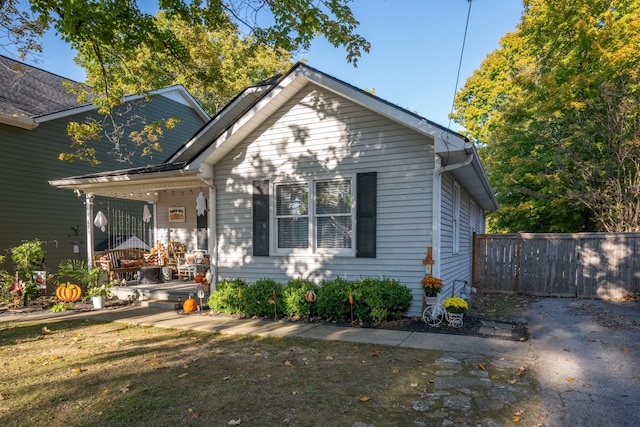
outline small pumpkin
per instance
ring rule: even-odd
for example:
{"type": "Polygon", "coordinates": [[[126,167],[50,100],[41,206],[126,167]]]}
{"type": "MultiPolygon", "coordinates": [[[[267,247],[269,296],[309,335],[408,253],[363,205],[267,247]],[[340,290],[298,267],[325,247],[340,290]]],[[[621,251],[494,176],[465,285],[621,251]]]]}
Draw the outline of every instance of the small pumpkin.
{"type": "Polygon", "coordinates": [[[189,295],[189,297],[183,304],[183,310],[186,312],[195,312],[197,309],[197,304],[196,300],[192,298],[189,295]]]}
{"type": "Polygon", "coordinates": [[[55,293],[57,298],[65,302],[73,302],[79,299],[82,295],[82,288],[78,285],[67,282],[66,284],[60,284],[56,289],[55,293]]]}
{"type": "Polygon", "coordinates": [[[199,274],[196,274],[194,279],[196,283],[205,284],[207,283],[206,275],[202,273],[197,273],[199,274]]]}

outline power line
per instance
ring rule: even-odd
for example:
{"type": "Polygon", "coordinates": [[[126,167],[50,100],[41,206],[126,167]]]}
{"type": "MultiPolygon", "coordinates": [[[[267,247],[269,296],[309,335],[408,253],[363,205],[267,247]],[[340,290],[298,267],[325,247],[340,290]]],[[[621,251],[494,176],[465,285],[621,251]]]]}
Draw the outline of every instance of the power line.
{"type": "Polygon", "coordinates": [[[454,111],[455,97],[457,92],[461,70],[462,63],[466,41],[470,17],[472,2],[472,0],[467,0],[469,4],[467,16],[464,33],[462,46],[459,61],[455,85],[449,118],[448,130],[450,130],[453,111],[454,111]]]}

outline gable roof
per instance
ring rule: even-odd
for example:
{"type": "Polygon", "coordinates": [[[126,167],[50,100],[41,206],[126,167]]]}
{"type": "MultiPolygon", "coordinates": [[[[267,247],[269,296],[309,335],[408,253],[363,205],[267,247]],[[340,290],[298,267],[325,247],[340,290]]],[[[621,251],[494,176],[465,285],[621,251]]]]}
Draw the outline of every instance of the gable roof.
{"type": "MultiPolygon", "coordinates": [[[[5,56],[0,55],[0,123],[6,124],[26,129],[33,129],[42,122],[53,120],[98,108],[91,103],[79,103],[75,94],[69,93],[63,83],[67,82],[73,85],[79,85],[79,83],[27,64],[19,62],[5,56]]],[[[182,85],[174,85],[150,92],[150,94],[164,96],[190,107],[198,113],[202,119],[206,121],[210,118],[200,105],[188,92],[182,85]]],[[[132,95],[125,97],[124,102],[140,99],[144,95],[132,95]]]]}
{"type": "MultiPolygon", "coordinates": [[[[229,103],[166,161],[165,166],[172,164],[203,179],[207,177],[211,166],[216,164],[252,131],[309,83],[322,87],[425,136],[433,142],[436,153],[440,155],[446,170],[450,170],[478,202],[481,209],[492,210],[497,209],[497,202],[474,146],[462,135],[405,109],[399,107],[302,63],[297,63],[286,73],[247,88],[229,103]]],[[[116,182],[122,179],[110,179],[108,173],[91,176],[72,177],[65,180],[52,181],[52,185],[68,188],[76,188],[80,185],[107,181],[116,182]]],[[[137,181],[143,179],[138,174],[162,174],[157,170],[130,169],[119,172],[137,181]]]]}
{"type": "Polygon", "coordinates": [[[31,129],[37,126],[35,118],[41,116],[82,106],[76,101],[78,96],[68,93],[62,82],[77,83],[70,80],[46,71],[14,60],[0,55],[0,123],[31,129]]]}

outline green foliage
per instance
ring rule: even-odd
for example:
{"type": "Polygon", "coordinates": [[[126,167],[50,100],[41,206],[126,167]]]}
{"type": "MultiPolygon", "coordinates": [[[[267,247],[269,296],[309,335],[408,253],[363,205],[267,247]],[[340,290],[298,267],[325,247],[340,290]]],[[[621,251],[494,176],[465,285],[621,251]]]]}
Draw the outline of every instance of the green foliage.
{"type": "Polygon", "coordinates": [[[492,231],[623,231],[640,231],[640,206],[636,202],[640,185],[640,73],[640,4],[637,0],[618,2],[583,0],[526,0],[522,21],[515,32],[504,36],[499,49],[489,55],[457,95],[455,118],[481,146],[481,155],[501,207],[489,220],[492,231]]]}
{"type": "Polygon", "coordinates": [[[354,283],[342,278],[337,278],[333,280],[326,280],[322,282],[318,291],[316,305],[319,316],[328,320],[342,322],[350,320],[350,313],[351,309],[348,301],[349,293],[353,291],[354,287],[354,283]]]}
{"type": "Polygon", "coordinates": [[[44,270],[45,251],[42,245],[43,243],[37,239],[23,242],[22,244],[11,249],[11,257],[20,279],[23,284],[23,301],[26,306],[28,299],[36,299],[39,293],[39,290],[33,276],[35,271],[44,270]]]}
{"type": "Polygon", "coordinates": [[[250,316],[267,317],[279,317],[283,315],[284,311],[283,286],[279,283],[272,279],[267,278],[263,278],[248,286],[244,295],[244,308],[246,315],[250,316]],[[275,291],[275,301],[273,298],[275,291]]]}
{"type": "Polygon", "coordinates": [[[349,0],[335,0],[319,2],[312,0],[249,1],[239,0],[204,2],[160,1],[155,16],[143,12],[135,1],[71,2],[64,0],[30,0],[31,13],[21,12],[17,9],[18,0],[4,0],[0,9],[0,28],[18,49],[21,58],[42,50],[39,39],[46,30],[53,29],[79,53],[77,62],[85,68],[88,78],[87,87],[75,85],[79,100],[93,102],[105,117],[105,121],[89,120],[85,124],[70,123],[69,133],[73,140],[71,153],[61,153],[61,159],[84,161],[94,165],[99,163],[89,142],[104,138],[111,142],[119,157],[125,161],[131,154],[120,154],[120,150],[142,147],[143,156],[161,149],[158,138],[170,127],[167,123],[148,124],[146,128],[132,136],[133,147],[126,143],[125,127],[116,125],[118,113],[115,109],[127,94],[141,94],[173,84],[182,84],[198,99],[210,114],[214,114],[243,88],[261,81],[288,68],[292,54],[309,47],[312,40],[324,36],[333,46],[345,48],[347,61],[356,65],[359,57],[370,50],[370,43],[354,31],[359,24],[348,6],[349,0]]]}
{"type": "MultiPolygon", "coordinates": [[[[8,291],[12,284],[15,277],[4,270],[0,270],[0,303],[8,303],[11,299],[8,291]]],[[[5,256],[0,255],[0,264],[4,263],[5,259],[5,256]]]]}
{"type": "Polygon", "coordinates": [[[208,307],[214,311],[227,314],[243,314],[244,312],[243,308],[246,295],[247,283],[240,279],[233,279],[235,280],[230,280],[218,282],[215,289],[210,295],[208,301],[208,307]]]}
{"type": "Polygon", "coordinates": [[[409,308],[413,298],[409,289],[395,280],[386,278],[382,279],[364,278],[356,282],[354,293],[354,309],[355,317],[361,322],[375,322],[399,319],[409,308]]]}
{"type": "Polygon", "coordinates": [[[62,261],[59,266],[57,275],[61,278],[71,279],[77,282],[86,290],[89,286],[96,287],[99,285],[101,271],[100,267],[94,267],[90,269],[85,260],[79,259],[68,259],[62,261]]]}
{"type": "Polygon", "coordinates": [[[396,280],[385,278],[381,279],[365,278],[355,282],[340,278],[323,281],[320,286],[303,279],[290,279],[285,287],[271,279],[264,278],[249,286],[241,280],[219,282],[209,298],[209,307],[214,311],[230,314],[243,314],[248,316],[271,317],[284,315],[292,317],[305,317],[310,314],[328,321],[342,322],[351,321],[351,307],[349,303],[349,292],[354,296],[354,322],[367,323],[398,319],[409,309],[412,299],[411,291],[396,280]],[[312,303],[306,300],[307,291],[315,291],[316,301],[312,303]],[[272,300],[274,290],[276,294],[276,301],[272,300]],[[241,302],[237,296],[242,291],[241,302]]]}
{"type": "Polygon", "coordinates": [[[284,305],[284,314],[291,317],[302,316],[315,315],[315,303],[307,301],[306,297],[307,291],[313,291],[317,294],[319,287],[314,283],[301,279],[290,279],[283,291],[284,305]]]}
{"type": "Polygon", "coordinates": [[[50,311],[53,312],[63,312],[65,311],[72,310],[76,307],[73,303],[69,302],[58,302],[51,307],[50,311]]]}

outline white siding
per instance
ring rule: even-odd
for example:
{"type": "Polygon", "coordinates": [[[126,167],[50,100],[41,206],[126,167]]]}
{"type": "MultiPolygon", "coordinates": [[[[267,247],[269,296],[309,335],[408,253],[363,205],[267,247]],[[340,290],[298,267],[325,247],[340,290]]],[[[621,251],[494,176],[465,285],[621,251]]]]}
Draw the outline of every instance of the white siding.
{"type": "MultiPolygon", "coordinates": [[[[470,225],[470,209],[471,201],[468,193],[461,186],[460,188],[459,251],[453,252],[453,196],[454,181],[450,174],[442,174],[442,202],[441,225],[441,255],[440,260],[441,264],[440,275],[444,282],[445,286],[440,298],[452,297],[454,281],[464,281],[471,283],[472,232],[470,225]]],[[[456,282],[455,295],[459,294],[463,284],[460,282],[456,282]]]]}
{"type": "Polygon", "coordinates": [[[424,267],[421,262],[428,246],[432,246],[431,231],[433,156],[433,143],[424,137],[330,92],[309,85],[227,155],[223,161],[215,165],[215,183],[218,196],[216,209],[219,258],[219,279],[241,277],[250,283],[267,276],[284,283],[290,278],[302,277],[318,281],[339,277],[350,279],[385,276],[397,279],[414,291],[414,304],[409,314],[419,314],[422,296],[419,280],[424,276],[424,267]],[[359,172],[377,172],[377,258],[373,259],[324,255],[252,257],[252,180],[303,180],[328,178],[340,176],[350,177],[359,172]]]}

